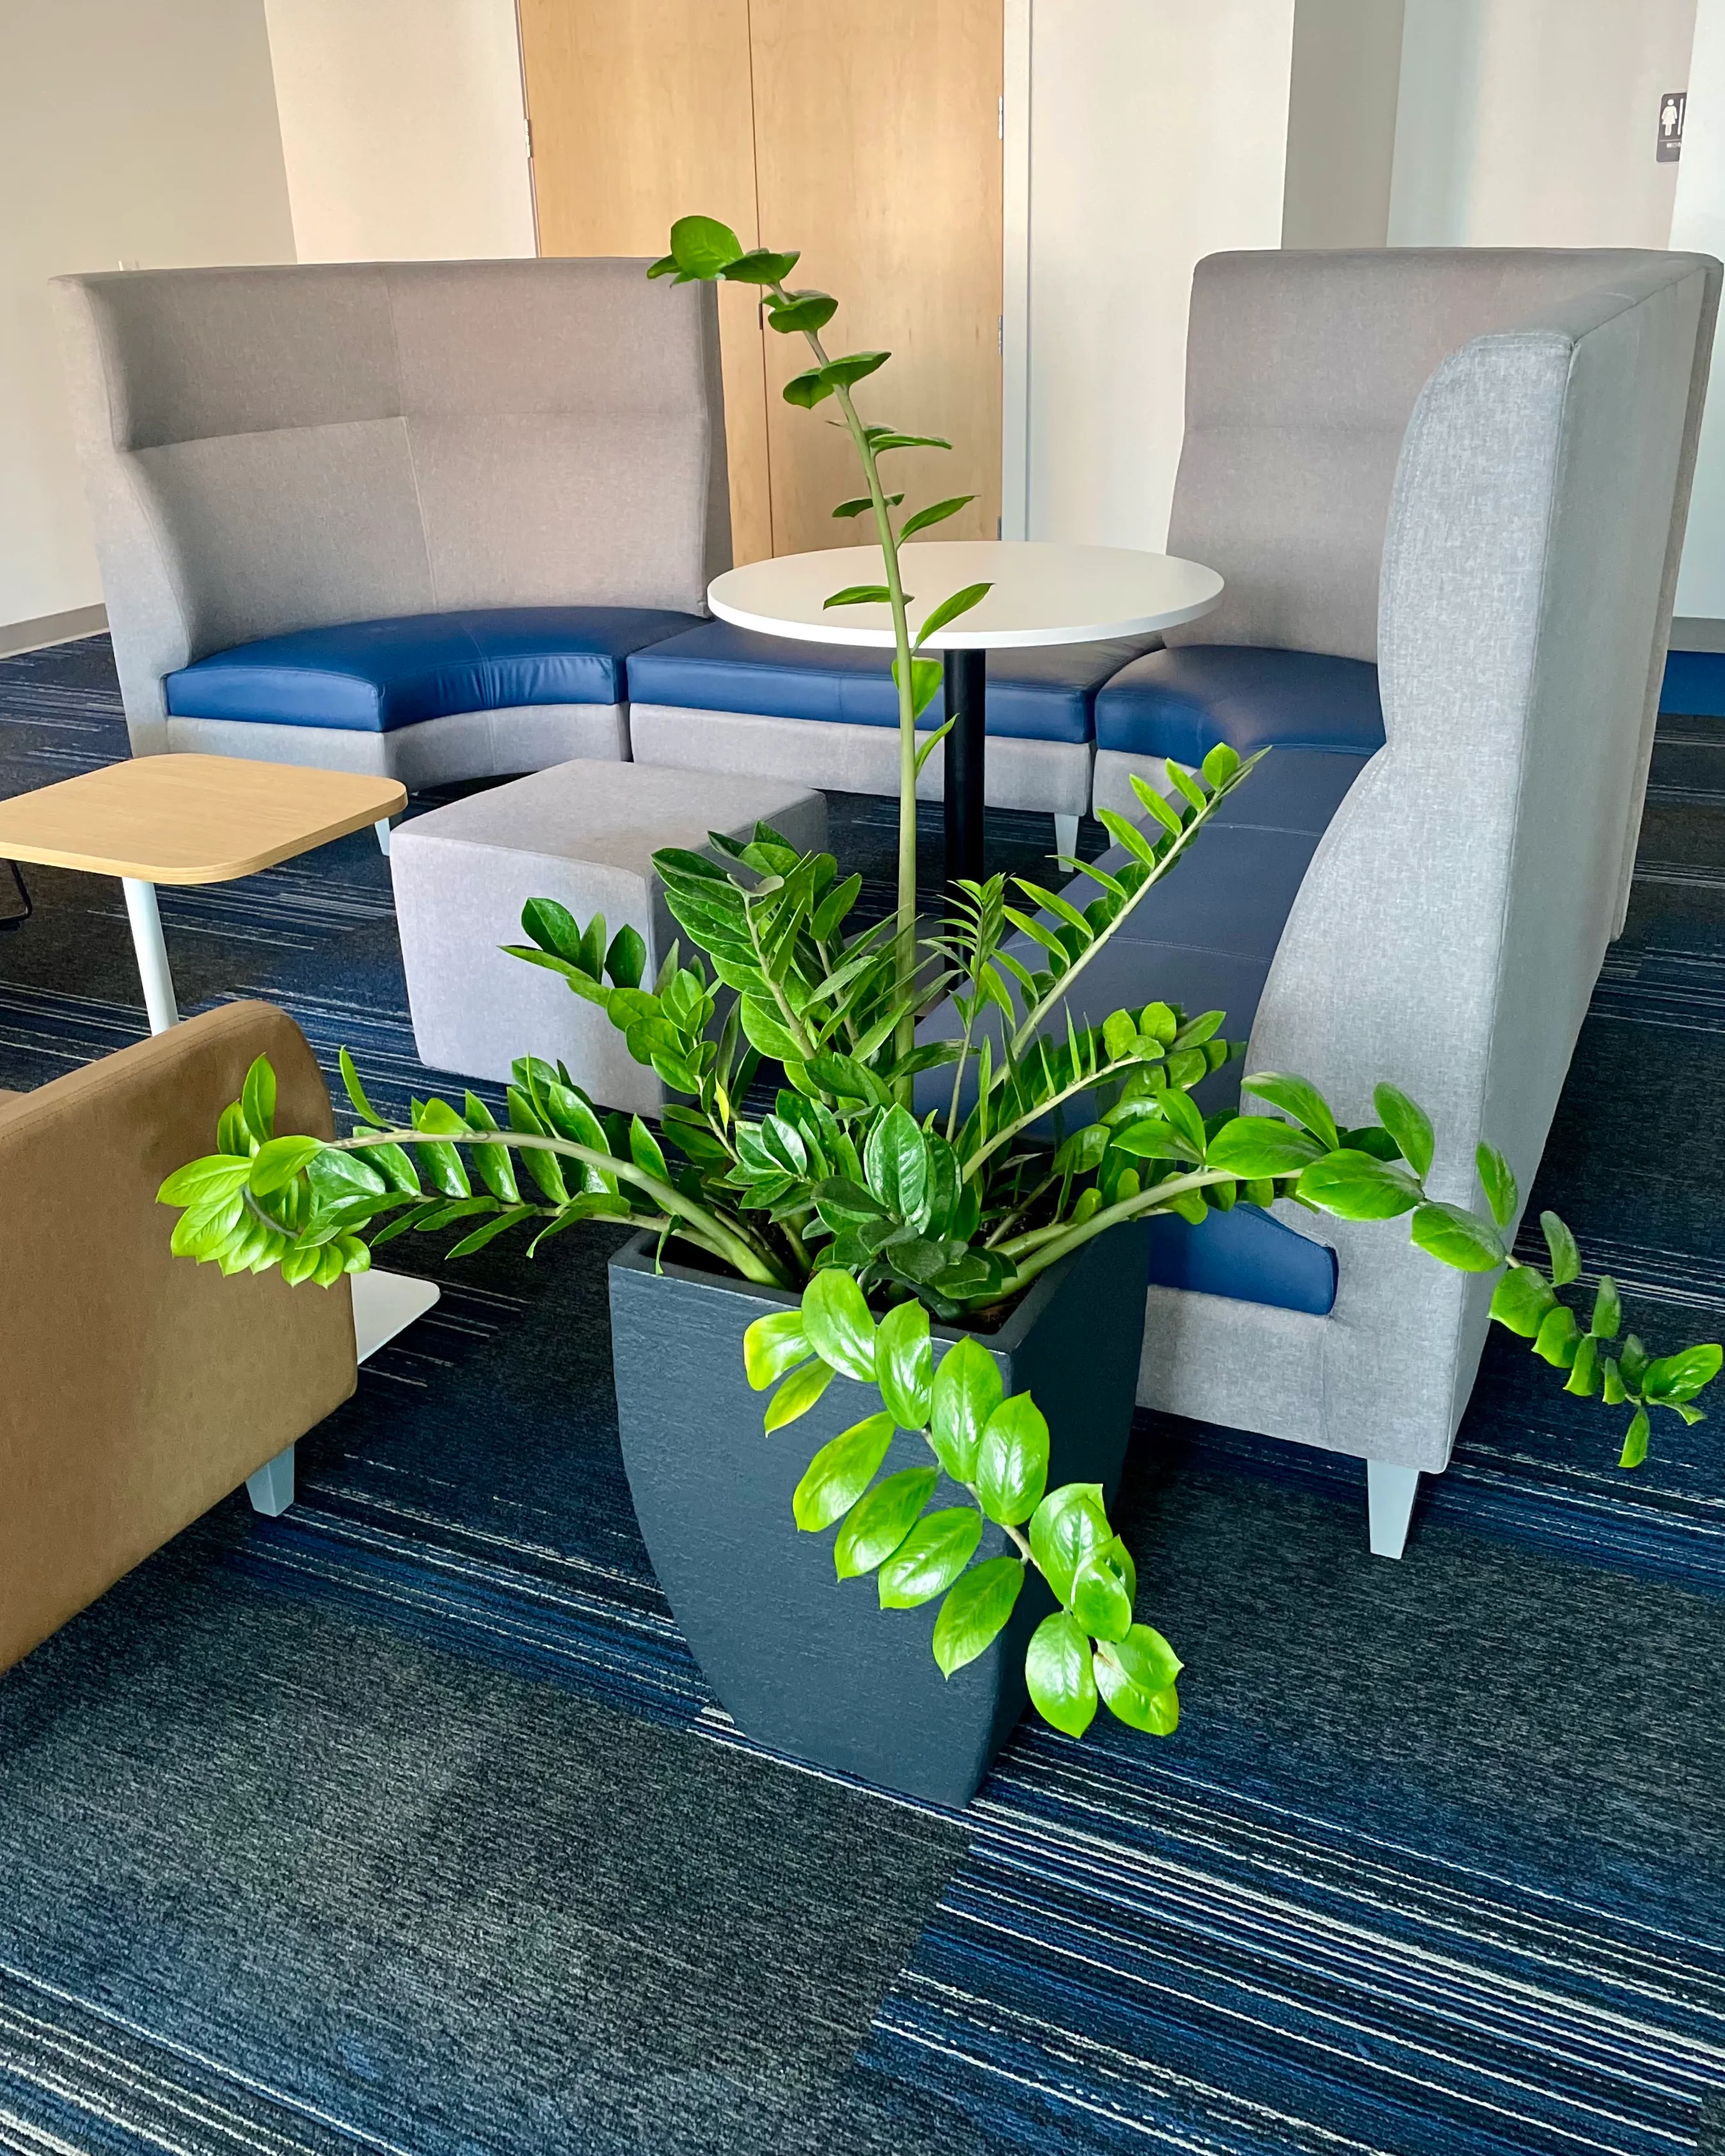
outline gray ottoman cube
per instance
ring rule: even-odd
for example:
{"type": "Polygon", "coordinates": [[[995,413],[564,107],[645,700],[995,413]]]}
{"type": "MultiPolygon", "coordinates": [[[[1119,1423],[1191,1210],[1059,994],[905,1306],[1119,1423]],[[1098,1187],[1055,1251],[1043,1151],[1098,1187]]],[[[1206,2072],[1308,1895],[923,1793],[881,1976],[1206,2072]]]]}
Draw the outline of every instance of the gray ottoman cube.
{"type": "Polygon", "coordinates": [[[825,844],[825,799],[789,781],[608,762],[565,762],[409,820],[394,830],[390,863],[416,1045],[422,1061],[436,1070],[506,1082],[513,1058],[529,1054],[565,1063],[577,1083],[602,1106],[657,1116],[665,1094],[656,1074],[636,1063],[603,1009],[576,996],[558,975],[505,955],[500,946],[525,942],[520,916],[530,897],[558,900],[584,925],[594,912],[603,913],[610,936],[627,922],[646,941],[648,986],[678,933],[650,862],[654,852],[668,845],[705,850],[710,830],[745,839],[764,820],[804,851],[825,844]]]}

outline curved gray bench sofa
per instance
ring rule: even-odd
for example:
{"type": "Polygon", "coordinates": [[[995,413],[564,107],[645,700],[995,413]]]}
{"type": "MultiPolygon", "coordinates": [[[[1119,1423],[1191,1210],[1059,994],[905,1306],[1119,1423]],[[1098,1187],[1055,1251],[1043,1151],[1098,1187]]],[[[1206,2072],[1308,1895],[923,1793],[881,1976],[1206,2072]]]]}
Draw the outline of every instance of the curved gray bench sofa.
{"type": "Polygon", "coordinates": [[[636,260],[539,260],[167,270],[56,280],[74,414],[133,751],[199,749],[388,774],[411,786],[629,754],[623,670],[629,649],[698,622],[708,581],[730,563],[728,506],[714,297],[711,287],[648,281],[636,260]]]}

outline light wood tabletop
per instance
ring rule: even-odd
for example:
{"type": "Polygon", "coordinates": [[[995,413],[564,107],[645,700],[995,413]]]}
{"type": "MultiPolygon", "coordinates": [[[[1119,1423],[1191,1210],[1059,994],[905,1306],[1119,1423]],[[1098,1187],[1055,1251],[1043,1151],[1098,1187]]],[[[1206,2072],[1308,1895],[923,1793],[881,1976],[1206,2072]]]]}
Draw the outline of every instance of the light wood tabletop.
{"type": "Polygon", "coordinates": [[[169,885],[198,885],[244,877],[399,813],[407,804],[405,788],[392,779],[204,754],[171,753],[124,760],[0,803],[0,858],[169,885]]]}

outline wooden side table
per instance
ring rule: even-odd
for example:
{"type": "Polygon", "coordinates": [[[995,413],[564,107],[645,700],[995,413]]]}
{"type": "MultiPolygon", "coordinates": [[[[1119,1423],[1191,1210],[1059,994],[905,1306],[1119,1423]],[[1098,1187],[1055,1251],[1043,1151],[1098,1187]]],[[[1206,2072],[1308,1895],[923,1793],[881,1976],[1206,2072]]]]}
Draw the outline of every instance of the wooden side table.
{"type": "MultiPolygon", "coordinates": [[[[187,886],[230,880],[264,870],[331,840],[386,820],[406,807],[406,789],[394,780],[196,753],[175,753],[122,761],[0,803],[0,858],[119,877],[122,883],[151,1032],[165,1032],[179,1017],[155,892],[157,884],[187,886]]],[[[435,1284],[375,1269],[352,1276],[357,1360],[362,1361],[434,1304],[441,1292],[435,1284]]],[[[253,1477],[260,1510],[279,1512],[291,1499],[291,1448],[253,1477]]]]}
{"type": "Polygon", "coordinates": [[[406,806],[406,790],[394,780],[209,755],[185,753],[129,759],[0,802],[0,858],[115,876],[122,882],[151,1031],[160,1033],[177,1021],[177,1006],[162,932],[155,886],[218,883],[253,874],[398,814],[406,806]]]}

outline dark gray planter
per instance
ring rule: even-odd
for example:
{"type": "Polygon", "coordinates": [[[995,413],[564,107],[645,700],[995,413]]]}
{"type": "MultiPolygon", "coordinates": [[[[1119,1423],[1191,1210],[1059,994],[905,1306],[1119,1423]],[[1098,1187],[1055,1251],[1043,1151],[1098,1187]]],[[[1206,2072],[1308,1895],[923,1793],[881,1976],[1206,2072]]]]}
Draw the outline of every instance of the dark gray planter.
{"type": "MultiPolygon", "coordinates": [[[[1033,1573],[1006,1631],[985,1656],[945,1681],[930,1650],[937,1601],[911,1611],[881,1611],[874,1577],[838,1582],[831,1554],[834,1532],[799,1533],[792,1518],[791,1494],[814,1450],[880,1404],[874,1389],[839,1377],[809,1415],[769,1437],[762,1430],[765,1396],[751,1391],[743,1373],[742,1333],[753,1319],[795,1303],[797,1296],[668,1262],[655,1274],[652,1236],[634,1237],[610,1261],[613,1343],[622,1448],[638,1517],[656,1573],[709,1683],[741,1728],[773,1748],[913,1796],[955,1806],[968,1800],[1026,1706],[1023,1656],[1031,1630],[1055,1605],[1033,1573]]],[[[1043,1277],[996,1334],[978,1336],[1000,1368],[1006,1391],[1031,1390],[1050,1426],[1050,1487],[1073,1480],[1101,1483],[1112,1497],[1129,1435],[1144,1323],[1146,1233],[1135,1224],[1111,1231],[1043,1277]]],[[[927,1462],[924,1440],[901,1431],[883,1472],[927,1462]]],[[[979,1554],[997,1555],[1005,1538],[989,1527],[979,1554]]],[[[936,1358],[960,1336],[936,1326],[936,1358]]],[[[932,1503],[962,1502],[943,1479],[932,1503]]]]}

